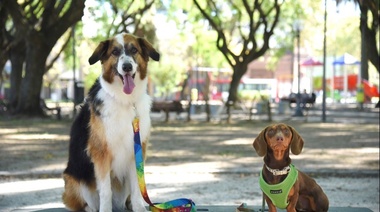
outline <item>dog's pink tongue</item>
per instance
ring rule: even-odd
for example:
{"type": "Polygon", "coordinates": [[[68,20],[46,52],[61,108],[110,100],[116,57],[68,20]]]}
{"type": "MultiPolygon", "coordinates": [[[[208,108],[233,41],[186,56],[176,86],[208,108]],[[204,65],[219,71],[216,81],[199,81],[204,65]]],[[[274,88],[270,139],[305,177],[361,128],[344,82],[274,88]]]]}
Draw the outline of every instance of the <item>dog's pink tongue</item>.
{"type": "Polygon", "coordinates": [[[131,94],[135,86],[132,76],[131,76],[128,74],[127,74],[123,76],[123,80],[124,84],[123,91],[127,94],[131,94]]]}

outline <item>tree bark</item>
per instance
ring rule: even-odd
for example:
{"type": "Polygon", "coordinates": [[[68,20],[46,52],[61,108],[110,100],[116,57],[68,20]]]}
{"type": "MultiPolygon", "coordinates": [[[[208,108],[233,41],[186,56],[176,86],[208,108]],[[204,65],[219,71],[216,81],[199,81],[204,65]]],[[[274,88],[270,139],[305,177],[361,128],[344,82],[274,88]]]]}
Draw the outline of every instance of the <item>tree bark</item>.
{"type": "Polygon", "coordinates": [[[229,91],[228,101],[236,102],[238,95],[238,87],[240,83],[240,81],[242,77],[245,73],[247,69],[247,64],[241,63],[235,65],[234,70],[231,81],[229,91]]]}
{"type": "Polygon", "coordinates": [[[368,48],[368,59],[374,66],[379,73],[380,73],[380,68],[379,64],[380,60],[379,54],[376,43],[376,34],[377,34],[375,30],[371,30],[367,32],[368,34],[367,38],[366,39],[367,44],[366,45],[368,48]]]}
{"type": "Polygon", "coordinates": [[[242,77],[245,73],[246,72],[248,63],[239,63],[234,66],[234,69],[232,77],[230,84],[229,93],[228,99],[226,103],[227,111],[227,122],[230,123],[231,123],[231,107],[233,107],[236,102],[236,101],[238,98],[238,87],[240,83],[240,81],[242,77]]]}
{"type": "Polygon", "coordinates": [[[16,109],[16,113],[21,114],[28,116],[41,116],[44,114],[40,105],[40,95],[42,87],[43,77],[45,69],[45,64],[49,53],[52,47],[50,47],[43,42],[42,36],[38,35],[40,33],[30,33],[28,36],[29,38],[26,43],[26,47],[25,70],[25,75],[23,79],[18,101],[18,104],[16,109]]]}
{"type": "Polygon", "coordinates": [[[368,60],[372,63],[379,73],[379,55],[377,47],[376,35],[378,30],[378,18],[380,17],[369,8],[370,3],[363,1],[359,1],[359,5],[361,12],[360,22],[361,40],[361,79],[369,80],[368,65],[368,60]],[[368,15],[369,11],[372,15],[372,19],[371,28],[368,27],[369,23],[368,22],[368,15]]]}
{"type": "Polygon", "coordinates": [[[11,48],[9,56],[12,65],[12,69],[10,75],[10,89],[9,106],[12,114],[15,110],[17,106],[19,97],[19,93],[21,86],[23,68],[25,57],[25,44],[24,42],[20,42],[15,45],[15,46],[11,48]]]}
{"type": "Polygon", "coordinates": [[[361,12],[360,22],[361,40],[361,68],[360,66],[361,71],[360,75],[362,80],[363,79],[368,80],[369,75],[368,72],[368,48],[366,39],[367,29],[368,31],[367,27],[368,17],[367,18],[368,9],[365,5],[361,5],[363,6],[360,6],[361,12]]]}
{"type": "Polygon", "coordinates": [[[210,122],[211,120],[211,112],[209,103],[210,91],[210,86],[211,80],[209,75],[207,72],[206,76],[205,83],[203,90],[203,92],[205,103],[206,119],[207,122],[210,122]]]}

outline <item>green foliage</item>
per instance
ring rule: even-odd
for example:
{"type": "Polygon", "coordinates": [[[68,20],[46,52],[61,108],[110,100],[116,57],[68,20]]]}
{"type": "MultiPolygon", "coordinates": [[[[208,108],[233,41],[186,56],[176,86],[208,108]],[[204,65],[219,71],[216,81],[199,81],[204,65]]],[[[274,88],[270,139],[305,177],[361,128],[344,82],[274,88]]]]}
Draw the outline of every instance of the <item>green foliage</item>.
{"type": "Polygon", "coordinates": [[[182,33],[181,35],[184,39],[188,39],[193,40],[187,48],[187,56],[188,64],[192,64],[192,66],[205,67],[215,67],[217,68],[226,67],[226,62],[221,52],[216,48],[215,42],[216,32],[208,30],[204,30],[204,26],[198,23],[193,24],[192,33],[185,33],[187,34],[182,33]]]}
{"type": "Polygon", "coordinates": [[[163,57],[159,64],[152,63],[149,68],[152,79],[157,91],[155,97],[166,98],[172,93],[183,89],[178,85],[184,80],[187,70],[191,67],[225,67],[226,63],[224,57],[216,47],[215,42],[216,33],[208,27],[200,19],[199,13],[195,12],[193,5],[191,1],[164,1],[159,7],[160,13],[165,15],[167,19],[167,22],[174,22],[180,31],[176,34],[172,35],[171,39],[163,39],[159,44],[159,52],[163,53],[163,57]]]}
{"type": "Polygon", "coordinates": [[[166,99],[173,93],[180,90],[181,89],[177,86],[183,81],[184,77],[184,70],[183,68],[182,70],[180,66],[177,66],[173,63],[164,59],[164,60],[159,63],[151,63],[149,66],[149,75],[151,79],[155,86],[156,90],[154,94],[154,97],[162,99],[166,99]]]}
{"type": "MultiPolygon", "coordinates": [[[[338,56],[345,54],[343,53],[348,53],[355,56],[356,58],[360,58],[360,52],[361,34],[359,28],[359,17],[349,17],[339,20],[329,20],[328,30],[327,47],[330,54],[338,56]]],[[[323,49],[315,47],[316,51],[320,54],[322,53],[323,49]]]]}
{"type": "Polygon", "coordinates": [[[269,100],[270,94],[269,92],[256,90],[239,90],[238,93],[238,99],[242,101],[247,101],[258,102],[265,101],[269,100]]]}
{"type": "Polygon", "coordinates": [[[280,18],[277,26],[274,31],[274,34],[271,39],[270,47],[271,47],[267,54],[271,55],[268,58],[267,68],[270,70],[274,70],[278,62],[286,53],[294,51],[294,42],[296,34],[294,30],[294,23],[297,21],[304,23],[307,18],[306,13],[314,10],[317,5],[316,1],[294,0],[290,1],[285,1],[281,7],[280,18]]]}
{"type": "Polygon", "coordinates": [[[94,34],[90,36],[99,41],[102,39],[107,38],[119,33],[126,32],[136,34],[138,29],[142,29],[149,28],[152,26],[151,22],[153,18],[151,12],[153,11],[151,10],[154,0],[145,0],[141,1],[127,0],[114,0],[110,1],[98,0],[87,6],[89,15],[87,16],[87,20],[97,24],[94,27],[99,30],[94,34]]]}
{"type": "Polygon", "coordinates": [[[178,29],[180,29],[179,37],[181,45],[185,45],[186,51],[182,53],[184,62],[191,66],[214,67],[226,67],[226,62],[223,56],[217,48],[215,43],[216,33],[204,20],[201,14],[197,10],[192,2],[193,1],[168,1],[161,9],[167,16],[167,21],[174,21],[178,29]]]}
{"type": "Polygon", "coordinates": [[[89,90],[97,78],[98,78],[101,73],[101,69],[97,64],[97,67],[92,66],[91,68],[90,66],[91,70],[89,70],[85,77],[84,81],[84,85],[86,90],[89,90]]]}

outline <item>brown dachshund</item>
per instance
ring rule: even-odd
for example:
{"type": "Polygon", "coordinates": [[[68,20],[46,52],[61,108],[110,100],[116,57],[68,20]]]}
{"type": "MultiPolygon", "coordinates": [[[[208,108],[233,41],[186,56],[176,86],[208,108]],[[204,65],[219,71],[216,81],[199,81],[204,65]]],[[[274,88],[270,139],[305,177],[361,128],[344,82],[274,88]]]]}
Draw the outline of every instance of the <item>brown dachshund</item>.
{"type": "Polygon", "coordinates": [[[289,212],[302,211],[312,211],[319,212],[328,211],[329,205],[329,200],[319,185],[310,177],[304,173],[296,169],[291,163],[291,159],[289,156],[289,150],[296,155],[300,154],[302,150],[304,142],[300,135],[290,126],[280,123],[268,126],[263,130],[253,142],[253,146],[260,157],[264,156],[264,165],[260,177],[260,186],[263,191],[264,196],[269,208],[269,212],[275,212],[279,208],[285,209],[289,212]]]}

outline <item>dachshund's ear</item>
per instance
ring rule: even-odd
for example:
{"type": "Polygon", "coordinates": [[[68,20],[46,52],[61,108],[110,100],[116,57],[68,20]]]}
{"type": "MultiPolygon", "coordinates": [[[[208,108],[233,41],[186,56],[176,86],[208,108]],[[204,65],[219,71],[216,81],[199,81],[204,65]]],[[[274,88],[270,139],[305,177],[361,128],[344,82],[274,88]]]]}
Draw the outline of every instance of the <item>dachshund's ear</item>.
{"type": "Polygon", "coordinates": [[[289,126],[288,126],[289,128],[292,132],[291,148],[291,152],[295,155],[296,155],[300,154],[303,148],[304,142],[302,138],[299,134],[293,127],[289,126]]]}
{"type": "Polygon", "coordinates": [[[108,40],[104,41],[102,41],[97,47],[89,59],[89,64],[92,65],[98,61],[103,57],[107,50],[109,46],[110,41],[108,40]]]}
{"type": "Polygon", "coordinates": [[[260,133],[256,138],[253,143],[253,146],[257,153],[260,157],[265,156],[267,152],[267,144],[265,138],[265,133],[267,128],[266,128],[260,132],[260,133]]]}

